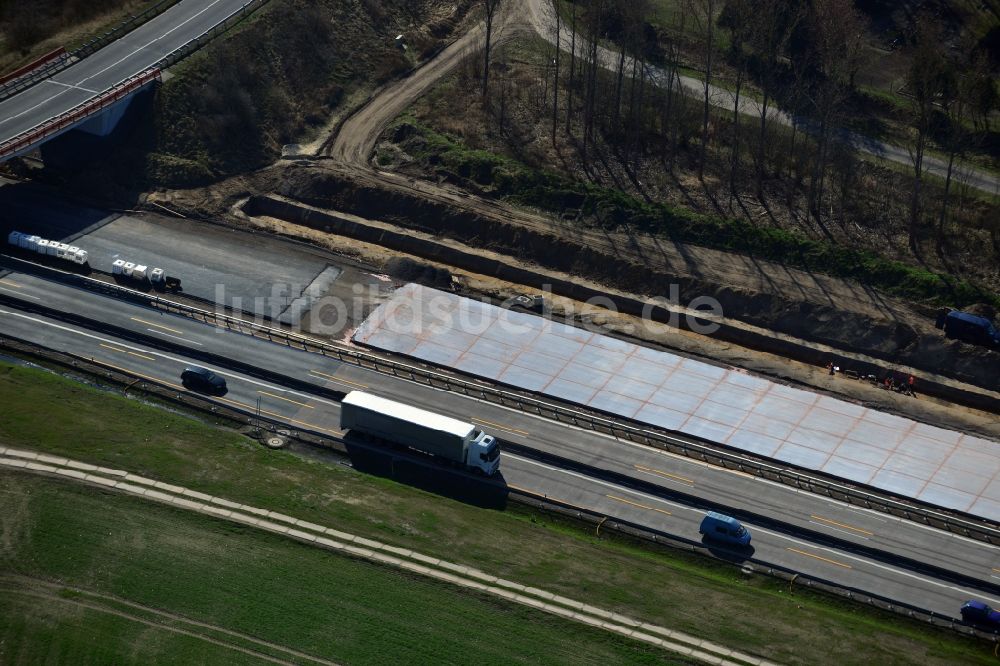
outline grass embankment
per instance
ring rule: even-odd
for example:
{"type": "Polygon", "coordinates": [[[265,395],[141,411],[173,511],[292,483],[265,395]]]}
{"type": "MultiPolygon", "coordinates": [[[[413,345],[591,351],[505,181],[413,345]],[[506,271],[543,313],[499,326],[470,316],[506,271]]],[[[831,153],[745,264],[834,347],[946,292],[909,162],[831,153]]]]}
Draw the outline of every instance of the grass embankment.
{"type": "MultiPolygon", "coordinates": [[[[0,619],[0,656],[7,649],[10,663],[42,662],[60,654],[73,656],[73,663],[153,663],[165,658],[175,663],[214,663],[223,648],[147,624],[150,612],[125,605],[124,600],[210,625],[196,628],[169,616],[156,618],[168,625],[293,662],[304,662],[273,646],[250,642],[250,637],[342,663],[474,663],[478,664],[657,663],[668,655],[599,630],[494,599],[476,595],[245,528],[126,497],[56,481],[0,472],[0,496],[8,510],[0,520],[7,537],[0,564],[17,575],[82,588],[82,592],[45,589],[32,580],[0,578],[0,598],[7,597],[25,612],[0,619]],[[83,631],[52,632],[51,625],[81,623],[73,602],[97,606],[88,610],[96,624],[83,631]],[[226,635],[222,630],[236,631],[247,637],[226,635]]],[[[243,652],[221,657],[228,662],[242,661],[243,652]]]]}
{"type": "Polygon", "coordinates": [[[823,274],[856,279],[893,295],[937,305],[963,306],[984,301],[1000,308],[1000,296],[964,280],[880,256],[872,252],[809,237],[795,231],[753,224],[747,220],[707,215],[665,203],[647,202],[616,189],[599,186],[552,171],[530,167],[511,158],[487,151],[470,149],[460,142],[406,116],[399,123],[409,125],[420,140],[406,142],[406,151],[442,175],[457,176],[508,200],[559,214],[571,209],[609,229],[629,228],[662,235],[676,241],[740,253],[823,274]]]}
{"type": "MultiPolygon", "coordinates": [[[[0,425],[0,444],[55,453],[96,464],[108,465],[307,520],[471,566],[523,584],[528,584],[785,663],[911,663],[915,664],[992,663],[991,647],[888,614],[783,585],[763,576],[743,577],[735,567],[698,557],[595,536],[589,529],[513,504],[505,512],[481,509],[376,477],[266,449],[234,433],[35,370],[0,364],[0,402],[5,408],[0,425]]],[[[274,539],[262,537],[253,541],[231,541],[224,551],[205,545],[206,557],[182,566],[179,558],[166,558],[172,573],[196,590],[194,573],[203,561],[223,591],[229,589],[220,551],[239,559],[244,553],[275,552],[274,539]]],[[[269,563],[247,579],[263,591],[274,591],[270,578],[280,575],[305,601],[314,600],[310,586],[325,586],[328,575],[300,570],[291,576],[284,555],[264,558],[269,563]]],[[[121,572],[111,579],[102,578],[105,565],[122,572],[118,551],[108,552],[81,585],[119,585],[150,605],[202,603],[195,600],[150,596],[140,580],[128,583],[121,572]]],[[[240,606],[238,595],[229,598],[241,611],[232,621],[242,628],[272,621],[264,608],[240,606]]],[[[208,530],[208,544],[224,543],[212,531],[243,539],[247,534],[239,528],[216,526],[208,530]]],[[[334,583],[324,589],[327,603],[354,592],[334,583]]],[[[63,551],[38,561],[58,556],[72,560],[76,546],[52,544],[63,551]]],[[[198,557],[200,537],[178,539],[198,557]]],[[[116,547],[130,547],[127,538],[108,539],[116,547]]],[[[490,626],[491,640],[500,641],[503,633],[490,626]]],[[[213,613],[229,605],[217,598],[213,613]]],[[[336,622],[326,623],[328,632],[339,631],[336,622]]],[[[176,606],[194,614],[198,607],[176,606]]],[[[367,602],[360,599],[356,610],[360,613],[367,602]]],[[[56,532],[74,533],[79,531],[60,527],[56,532]]],[[[133,540],[146,539],[139,530],[133,540]]]]}

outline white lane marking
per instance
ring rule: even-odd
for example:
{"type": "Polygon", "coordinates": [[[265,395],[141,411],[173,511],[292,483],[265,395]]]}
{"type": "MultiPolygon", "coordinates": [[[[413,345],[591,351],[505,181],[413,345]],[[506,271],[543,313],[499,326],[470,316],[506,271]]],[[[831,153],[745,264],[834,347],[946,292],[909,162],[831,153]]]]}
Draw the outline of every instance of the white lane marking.
{"type": "MultiPolygon", "coordinates": [[[[946,539],[956,539],[977,547],[1000,551],[1000,547],[957,534],[951,533],[926,525],[876,511],[876,510],[849,504],[839,500],[796,488],[760,477],[750,475],[750,480],[768,485],[776,489],[800,495],[829,504],[854,513],[862,513],[880,523],[894,522],[898,528],[904,529],[915,528],[924,530],[946,539]]],[[[566,429],[570,429],[628,446],[651,454],[670,458],[684,464],[703,467],[715,472],[727,472],[745,478],[744,474],[648,446],[563,422],[556,422],[511,408],[471,396],[459,396],[452,394],[456,397],[472,400],[485,406],[503,410],[522,417],[566,429]]],[[[537,440],[540,429],[535,427],[532,431],[537,440]]],[[[448,393],[445,389],[433,388],[433,390],[448,393]]]]}
{"type": "MultiPolygon", "coordinates": [[[[746,522],[751,527],[756,531],[800,546],[822,551],[863,564],[872,566],[942,588],[967,595],[971,598],[980,598],[995,604],[1000,604],[1000,600],[987,597],[977,590],[973,591],[947,584],[854,555],[805,541],[746,522]]],[[[639,496],[671,506],[700,514],[700,510],[617,485],[612,483],[586,476],[580,473],[555,467],[513,454],[505,453],[502,455],[524,462],[550,470],[579,478],[624,492],[639,496]]]]}
{"type": "Polygon", "coordinates": [[[859,539],[870,540],[869,537],[863,536],[854,532],[836,527],[816,521],[809,520],[809,523],[825,529],[842,533],[859,539]]]}
{"type": "Polygon", "coordinates": [[[153,333],[167,337],[176,339],[184,342],[187,344],[193,344],[199,346],[203,346],[202,343],[191,340],[178,336],[174,335],[150,328],[147,328],[146,330],[153,333]]]}
{"type": "MultiPolygon", "coordinates": [[[[134,351],[152,355],[156,357],[183,365],[191,365],[193,361],[189,359],[180,358],[141,347],[134,346],[116,339],[110,339],[86,332],[73,329],[56,323],[50,322],[17,312],[13,312],[0,309],[0,314],[13,316],[22,319],[84,337],[134,351]]],[[[217,374],[246,382],[252,385],[267,388],[324,404],[336,408],[340,404],[326,400],[310,394],[305,394],[263,382],[241,375],[212,368],[217,374]]]]}
{"type": "MultiPolygon", "coordinates": [[[[79,81],[76,85],[79,85],[87,81],[104,73],[128,59],[146,49],[150,46],[191,22],[221,2],[223,0],[214,0],[198,12],[182,22],[177,24],[161,35],[155,38],[99,71],[79,81]]],[[[160,59],[159,59],[135,71],[142,72],[156,64],[160,59]]]]}
{"type": "MultiPolygon", "coordinates": [[[[61,96],[71,89],[76,89],[93,92],[96,97],[97,93],[82,87],[82,84],[102,74],[147,48],[176,30],[197,18],[223,0],[215,0],[200,11],[154,39],[101,70],[80,80],[74,84],[61,84],[67,87],[58,93],[17,114],[12,115],[0,121],[0,125],[30,113],[61,96]]],[[[135,70],[136,74],[143,72],[159,62],[160,58],[135,70]]],[[[90,101],[93,97],[81,102],[83,104],[90,101]]],[[[53,83],[57,82],[49,80],[53,83]]]]}
{"type": "Polygon", "coordinates": [[[98,91],[76,85],[64,83],[50,79],[48,79],[42,82],[60,86],[63,86],[67,88],[75,89],[90,93],[95,95],[98,94],[98,91]]]}
{"type": "MultiPolygon", "coordinates": [[[[72,88],[67,88],[44,100],[33,106],[26,109],[21,112],[0,120],[0,125],[16,119],[30,113],[61,96],[68,92],[72,88]]],[[[14,138],[13,136],[11,137],[4,137],[7,138],[14,138]]],[[[84,100],[85,102],[90,100],[84,100]]]]}

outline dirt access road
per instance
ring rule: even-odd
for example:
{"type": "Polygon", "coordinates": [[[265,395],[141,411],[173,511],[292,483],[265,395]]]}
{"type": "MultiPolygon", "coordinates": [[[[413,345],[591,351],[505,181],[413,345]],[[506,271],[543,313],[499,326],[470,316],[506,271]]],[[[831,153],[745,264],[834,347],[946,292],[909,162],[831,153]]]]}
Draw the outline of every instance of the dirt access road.
{"type": "MultiPolygon", "coordinates": [[[[952,375],[983,387],[980,377],[991,365],[988,353],[947,342],[933,326],[933,316],[925,310],[884,295],[856,281],[814,274],[742,255],[675,243],[648,234],[609,233],[520,209],[449,186],[376,169],[370,160],[380,137],[391,122],[482,45],[482,27],[476,26],[406,77],[383,87],[346,119],[310,161],[297,158],[281,162],[261,174],[249,191],[280,191],[288,197],[366,217],[379,214],[363,210],[360,195],[397,202],[396,224],[408,225],[506,254],[527,267],[547,264],[539,256],[574,260],[586,252],[608,258],[590,266],[552,267],[639,295],[664,295],[671,281],[686,283],[701,294],[718,296],[730,321],[742,321],[803,340],[895,359],[895,364],[905,366],[918,359],[932,372],[949,367],[952,375]],[[601,267],[614,263],[640,267],[657,275],[655,279],[624,287],[600,274],[601,267]],[[463,239],[440,218],[443,209],[469,215],[463,227],[477,238],[463,239]],[[326,181],[342,192],[339,201],[329,196],[326,181]],[[527,236],[540,243],[526,250],[527,236]]],[[[815,385],[810,368],[793,369],[791,361],[753,352],[754,360],[728,361],[765,373],[815,385]]],[[[500,41],[532,27],[534,0],[525,0],[503,20],[500,41]]],[[[873,397],[844,386],[834,390],[870,402],[873,397]]],[[[704,344],[722,352],[729,346],[705,339],[704,344]]],[[[721,356],[706,348],[701,352],[715,358],[721,356]]]]}
{"type": "MultiPolygon", "coordinates": [[[[789,302],[806,302],[836,310],[845,310],[879,321],[901,324],[928,335],[934,331],[927,315],[896,299],[888,298],[857,282],[815,274],[731,253],[675,243],[647,234],[610,233],[582,228],[577,224],[535,214],[471,195],[459,189],[376,169],[372,166],[371,157],[380,136],[390,123],[439,81],[455,69],[483,40],[483,26],[478,25],[403,79],[382,87],[369,101],[350,116],[321,150],[321,155],[333,158],[332,171],[347,173],[367,186],[388,188],[471,211],[503,223],[570,240],[614,257],[651,267],[663,272],[756,295],[769,294],[789,302]]],[[[531,29],[549,35],[550,12],[546,0],[518,0],[501,20],[500,40],[509,39],[520,31],[531,29]]]]}
{"type": "MultiPolygon", "coordinates": [[[[859,152],[896,163],[912,169],[913,164],[909,148],[886,143],[857,133],[840,129],[833,132],[835,138],[859,152]]],[[[521,7],[519,14],[529,21],[534,31],[551,44],[556,45],[556,20],[551,0],[517,0],[521,7]]],[[[1000,193],[1000,178],[990,173],[965,165],[956,164],[952,176],[953,180],[964,183],[988,194],[1000,193]]],[[[790,114],[769,103],[766,112],[768,121],[790,127],[795,126],[801,131],[813,134],[818,130],[817,124],[808,119],[790,114]]],[[[694,98],[703,98],[705,91],[704,81],[690,76],[676,75],[675,80],[685,94],[694,98]]],[[[731,110],[735,100],[733,92],[713,85],[709,85],[709,102],[714,107],[731,110]]],[[[947,160],[931,155],[925,155],[924,160],[925,171],[943,179],[947,176],[947,160]]],[[[742,115],[759,118],[763,111],[761,102],[744,95],[740,97],[739,110],[742,115]]],[[[614,72],[618,67],[620,53],[599,46],[598,58],[603,68],[614,72]]],[[[659,87],[666,87],[669,77],[666,70],[646,64],[647,78],[659,87]]],[[[572,49],[571,35],[564,24],[560,34],[559,44],[562,51],[568,52],[572,49]]],[[[624,61],[626,69],[632,68],[633,59],[626,57],[624,61]]]]}

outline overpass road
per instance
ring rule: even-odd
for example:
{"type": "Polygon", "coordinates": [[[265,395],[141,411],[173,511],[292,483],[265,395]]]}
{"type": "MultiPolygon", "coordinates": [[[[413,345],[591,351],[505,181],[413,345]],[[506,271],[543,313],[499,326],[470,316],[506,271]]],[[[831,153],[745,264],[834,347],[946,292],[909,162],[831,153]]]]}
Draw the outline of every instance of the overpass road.
{"type": "Polygon", "coordinates": [[[338,393],[360,388],[474,422],[504,441],[503,483],[697,542],[697,524],[705,509],[715,508],[739,515],[754,533],[754,552],[744,556],[954,617],[962,601],[974,597],[1000,605],[1000,548],[731,471],[410,382],[309,353],[16,272],[0,279],[0,295],[22,299],[25,308],[0,305],[0,333],[107,363],[177,387],[181,368],[202,353],[215,353],[226,360],[218,364],[195,361],[213,368],[229,378],[230,392],[220,403],[252,414],[259,397],[264,415],[300,429],[340,438],[338,393]],[[34,303],[65,312],[82,312],[121,331],[111,331],[100,324],[83,328],[28,311],[34,303]],[[237,363],[277,373],[277,378],[252,377],[233,370],[237,363]]]}
{"type": "Polygon", "coordinates": [[[92,55],[83,59],[52,77],[0,102],[0,144],[13,138],[92,99],[124,80],[150,69],[165,57],[222,22],[245,4],[244,0],[182,0],[175,6],[92,55]]]}

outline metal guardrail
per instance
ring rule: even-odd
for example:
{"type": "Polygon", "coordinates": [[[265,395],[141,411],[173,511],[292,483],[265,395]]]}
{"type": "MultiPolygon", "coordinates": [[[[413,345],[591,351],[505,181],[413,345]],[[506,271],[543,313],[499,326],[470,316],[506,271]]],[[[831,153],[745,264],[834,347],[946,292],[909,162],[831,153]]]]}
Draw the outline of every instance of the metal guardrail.
{"type": "Polygon", "coordinates": [[[32,71],[29,76],[23,76],[0,86],[0,101],[25,90],[65,69],[79,60],[88,56],[120,38],[124,35],[161,14],[181,0],[161,0],[157,4],[134,16],[129,17],[103,35],[94,38],[58,60],[51,61],[32,71]]]}
{"type": "Polygon", "coordinates": [[[739,471],[854,505],[861,506],[995,545],[1000,544],[1000,526],[971,517],[960,517],[929,505],[864,490],[817,475],[765,462],[725,448],[716,443],[689,435],[625,421],[521,394],[480,381],[473,381],[394,360],[339,344],[328,342],[217,312],[209,311],[117,285],[82,277],[80,283],[84,287],[119,298],[142,303],[159,310],[191,318],[217,327],[283,344],[289,347],[334,358],[341,362],[436,388],[490,402],[525,413],[567,424],[677,454],[716,466],[739,471]]]}
{"type": "MultiPolygon", "coordinates": [[[[0,348],[10,348],[22,353],[27,350],[68,367],[92,366],[91,374],[110,379],[121,377],[128,381],[125,392],[136,386],[142,391],[183,407],[198,409],[204,412],[256,427],[270,433],[280,433],[313,446],[330,447],[330,437],[287,428],[287,424],[266,414],[257,415],[241,409],[218,404],[197,394],[183,394],[165,382],[74,353],[56,351],[16,337],[4,336],[0,341],[0,348]]],[[[1000,639],[997,632],[982,631],[954,617],[904,603],[827,580],[810,576],[776,564],[753,560],[750,574],[759,573],[788,582],[790,591],[793,585],[828,593],[856,602],[901,615],[942,628],[947,628],[964,635],[981,638],[997,643],[1000,639]]],[[[682,537],[666,534],[626,520],[615,518],[594,509],[576,505],[535,491],[508,486],[507,491],[511,498],[529,506],[595,525],[600,530],[611,531],[662,546],[694,552],[703,551],[698,544],[682,537]]]]}
{"type": "Polygon", "coordinates": [[[248,0],[248,1],[212,28],[173,51],[158,62],[156,66],[162,70],[175,64],[231,28],[250,14],[269,2],[269,0],[248,0]]]}
{"type": "Polygon", "coordinates": [[[59,132],[79,121],[117,102],[139,89],[160,78],[160,69],[152,69],[122,81],[103,93],[55,117],[0,144],[0,158],[19,152],[46,137],[59,132]]]}
{"type": "Polygon", "coordinates": [[[59,47],[37,58],[33,61],[19,68],[0,77],[0,90],[7,86],[13,85],[16,81],[33,74],[43,68],[51,65],[57,60],[70,58],[64,47],[59,47]]]}
{"type": "MultiPolygon", "coordinates": [[[[746,568],[746,575],[762,574],[788,582],[790,593],[794,586],[827,593],[881,610],[890,612],[938,627],[952,630],[960,634],[987,640],[995,644],[1000,643],[1000,631],[990,632],[977,628],[951,616],[821,578],[801,573],[787,567],[750,558],[744,563],[734,563],[733,567],[746,568]]],[[[659,545],[691,552],[704,552],[705,548],[696,542],[650,529],[625,520],[614,518],[596,510],[579,506],[535,492],[518,488],[509,488],[510,496],[528,505],[597,526],[598,531],[613,532],[659,545]]]]}
{"type": "MultiPolygon", "coordinates": [[[[128,86],[138,79],[144,82],[115,97],[114,102],[154,78],[160,78],[160,71],[180,61],[267,3],[270,0],[250,0],[220,22],[199,36],[179,47],[163,58],[152,68],[128,78],[96,97],[0,144],[0,158],[12,154],[92,113],[107,106],[104,102],[109,95],[114,95],[124,86],[128,86]]],[[[73,53],[70,57],[84,57],[103,47],[140,23],[150,20],[154,15],[146,15],[158,8],[157,16],[179,0],[165,0],[132,20],[124,23],[102,37],[94,40],[73,53]]],[[[3,86],[0,86],[0,101],[4,98],[3,86]]],[[[43,78],[53,75],[55,71],[49,71],[43,78]]],[[[26,85],[15,92],[30,86],[26,85]]]]}

